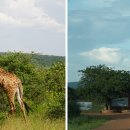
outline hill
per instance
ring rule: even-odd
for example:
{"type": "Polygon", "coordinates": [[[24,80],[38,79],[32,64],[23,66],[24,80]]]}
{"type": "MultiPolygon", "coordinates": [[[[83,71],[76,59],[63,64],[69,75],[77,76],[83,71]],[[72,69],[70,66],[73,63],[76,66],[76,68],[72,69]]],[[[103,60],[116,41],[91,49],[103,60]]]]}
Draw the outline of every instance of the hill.
{"type": "Polygon", "coordinates": [[[69,82],[68,85],[68,87],[73,88],[77,88],[78,86],[78,82],[69,82]]]}
{"type": "Polygon", "coordinates": [[[34,54],[33,57],[32,57],[34,62],[40,66],[49,67],[54,63],[58,61],[59,61],[65,62],[65,57],[61,56],[48,55],[44,55],[34,54]]]}
{"type": "MultiPolygon", "coordinates": [[[[38,66],[45,67],[49,67],[54,63],[58,61],[66,62],[65,61],[65,57],[64,56],[60,56],[48,55],[44,55],[37,53],[32,54],[30,53],[26,53],[26,54],[31,56],[32,57],[32,61],[38,65],[38,66]]],[[[9,53],[11,52],[0,52],[0,55],[4,55],[9,53]]]]}

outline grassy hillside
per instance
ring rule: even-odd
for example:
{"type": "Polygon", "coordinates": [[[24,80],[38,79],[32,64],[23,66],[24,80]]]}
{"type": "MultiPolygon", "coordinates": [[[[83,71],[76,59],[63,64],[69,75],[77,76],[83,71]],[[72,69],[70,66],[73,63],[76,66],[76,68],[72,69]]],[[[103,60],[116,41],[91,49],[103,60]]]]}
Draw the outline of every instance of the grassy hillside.
{"type": "Polygon", "coordinates": [[[48,55],[44,55],[34,54],[32,58],[33,58],[34,62],[40,66],[49,67],[55,62],[57,61],[61,61],[64,62],[65,61],[65,57],[61,56],[48,55]]]}
{"type": "MultiPolygon", "coordinates": [[[[59,61],[65,62],[65,57],[63,56],[47,55],[44,55],[36,53],[32,54],[31,53],[29,54],[30,53],[26,54],[31,56],[30,57],[32,58],[32,60],[36,65],[45,67],[49,67],[56,62],[59,61]]],[[[9,52],[0,52],[0,55],[4,55],[8,53],[11,53],[9,52]]]]}

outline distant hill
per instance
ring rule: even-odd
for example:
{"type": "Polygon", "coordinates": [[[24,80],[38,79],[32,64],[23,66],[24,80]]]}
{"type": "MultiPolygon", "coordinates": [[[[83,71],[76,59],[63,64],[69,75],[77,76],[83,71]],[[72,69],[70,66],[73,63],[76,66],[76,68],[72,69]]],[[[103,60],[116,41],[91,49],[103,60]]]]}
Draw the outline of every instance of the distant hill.
{"type": "Polygon", "coordinates": [[[69,82],[68,85],[68,87],[73,88],[77,88],[78,86],[78,82],[69,82]]]}
{"type": "Polygon", "coordinates": [[[49,67],[54,63],[58,61],[66,62],[65,61],[65,57],[61,56],[45,55],[42,55],[36,54],[34,55],[33,56],[33,61],[40,66],[49,67]]]}
{"type": "MultiPolygon", "coordinates": [[[[58,61],[66,62],[65,61],[65,57],[64,56],[60,56],[48,55],[43,55],[38,53],[30,54],[32,53],[27,53],[27,55],[32,55],[32,58],[33,62],[37,64],[38,66],[49,67],[54,63],[58,61]]],[[[9,53],[7,52],[0,52],[0,55],[3,55],[9,53]]]]}

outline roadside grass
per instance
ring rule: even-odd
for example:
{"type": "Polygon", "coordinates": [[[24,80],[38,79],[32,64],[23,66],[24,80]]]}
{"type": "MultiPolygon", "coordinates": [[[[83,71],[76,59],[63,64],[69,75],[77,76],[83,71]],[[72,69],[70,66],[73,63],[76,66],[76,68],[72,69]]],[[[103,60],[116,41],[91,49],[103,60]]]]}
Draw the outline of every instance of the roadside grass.
{"type": "Polygon", "coordinates": [[[93,130],[93,129],[98,127],[99,126],[103,124],[110,119],[107,118],[105,117],[88,116],[80,116],[78,117],[69,119],[68,124],[68,130],[93,130]]]}
{"type": "Polygon", "coordinates": [[[54,120],[46,119],[42,117],[39,115],[32,115],[27,118],[27,122],[26,123],[22,117],[15,117],[17,116],[13,117],[14,116],[7,118],[9,119],[4,119],[0,125],[0,130],[65,130],[65,120],[63,119],[58,119],[54,120]]]}

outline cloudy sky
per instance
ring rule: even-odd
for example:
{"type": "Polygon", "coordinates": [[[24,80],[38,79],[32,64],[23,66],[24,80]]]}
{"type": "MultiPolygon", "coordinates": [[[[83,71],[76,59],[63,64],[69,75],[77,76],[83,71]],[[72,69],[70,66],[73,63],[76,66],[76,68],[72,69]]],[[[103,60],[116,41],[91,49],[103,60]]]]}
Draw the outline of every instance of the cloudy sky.
{"type": "Polygon", "coordinates": [[[52,55],[60,55],[64,56],[65,54],[65,0],[4,0],[0,1],[0,52],[11,51],[18,51],[29,52],[33,51],[37,53],[47,54],[52,55]]]}
{"type": "Polygon", "coordinates": [[[69,60],[68,58],[69,64],[69,70],[68,68],[69,75],[68,77],[69,81],[78,81],[80,77],[78,70],[84,69],[88,66],[95,65],[104,64],[115,69],[119,69],[130,70],[130,0],[69,0],[69,17],[68,44],[69,60]]]}

